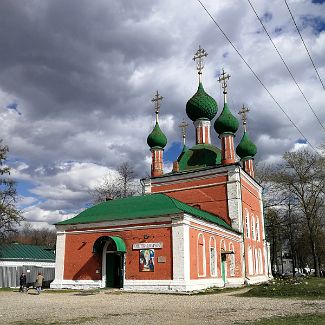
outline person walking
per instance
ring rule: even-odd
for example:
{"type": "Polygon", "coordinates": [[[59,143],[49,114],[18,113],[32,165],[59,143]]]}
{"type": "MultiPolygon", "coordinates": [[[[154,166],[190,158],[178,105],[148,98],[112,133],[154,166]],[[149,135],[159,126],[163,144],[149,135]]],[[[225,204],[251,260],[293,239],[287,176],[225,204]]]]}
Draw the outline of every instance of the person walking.
{"type": "Polygon", "coordinates": [[[36,280],[35,286],[36,286],[37,293],[40,294],[44,278],[42,274],[39,272],[37,277],[36,280]]]}
{"type": "Polygon", "coordinates": [[[25,292],[26,290],[26,284],[27,282],[26,275],[23,271],[20,277],[20,292],[25,292]]]}

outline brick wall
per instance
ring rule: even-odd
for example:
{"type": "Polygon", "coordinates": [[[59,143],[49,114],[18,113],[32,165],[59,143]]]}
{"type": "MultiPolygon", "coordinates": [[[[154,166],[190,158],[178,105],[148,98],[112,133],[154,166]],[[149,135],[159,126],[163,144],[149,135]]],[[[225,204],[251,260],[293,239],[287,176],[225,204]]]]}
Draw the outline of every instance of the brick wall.
{"type": "Polygon", "coordinates": [[[126,260],[126,279],[131,279],[144,280],[148,279],[155,280],[161,279],[163,280],[172,279],[172,258],[171,235],[171,228],[167,227],[162,227],[153,229],[141,229],[118,231],[73,234],[73,232],[67,233],[65,247],[64,279],[69,280],[101,280],[101,264],[102,256],[93,255],[93,247],[95,240],[102,236],[117,236],[123,239],[126,245],[127,254],[125,254],[126,260]],[[163,242],[163,248],[159,249],[155,249],[155,272],[140,272],[139,267],[139,250],[133,250],[132,245],[135,243],[141,243],[144,242],[163,242]],[[166,262],[162,263],[158,263],[158,256],[162,256],[166,257],[166,262]],[[146,234],[150,238],[143,239],[146,234]],[[100,270],[100,273],[96,273],[96,270],[100,270]]]}

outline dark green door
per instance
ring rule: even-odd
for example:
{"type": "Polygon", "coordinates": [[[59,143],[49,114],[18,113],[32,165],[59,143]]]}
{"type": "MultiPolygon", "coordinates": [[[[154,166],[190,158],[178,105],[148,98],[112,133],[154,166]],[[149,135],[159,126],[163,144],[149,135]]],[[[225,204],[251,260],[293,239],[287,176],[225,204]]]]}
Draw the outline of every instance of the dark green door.
{"type": "Polygon", "coordinates": [[[122,256],[118,254],[111,253],[107,253],[109,254],[106,254],[106,287],[117,288],[119,288],[123,286],[123,282],[122,261],[122,256]]]}
{"type": "Polygon", "coordinates": [[[226,256],[227,255],[223,254],[221,256],[221,265],[222,279],[225,284],[226,281],[226,256]]]}

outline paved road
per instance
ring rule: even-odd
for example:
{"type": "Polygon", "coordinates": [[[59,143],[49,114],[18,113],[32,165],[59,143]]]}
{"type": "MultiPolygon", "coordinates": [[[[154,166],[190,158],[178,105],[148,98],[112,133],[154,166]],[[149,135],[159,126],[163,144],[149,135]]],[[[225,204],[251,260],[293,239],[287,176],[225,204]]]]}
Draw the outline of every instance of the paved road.
{"type": "Polygon", "coordinates": [[[225,293],[205,295],[144,294],[115,291],[55,293],[42,292],[39,296],[32,291],[27,294],[16,292],[2,292],[0,294],[0,324],[55,324],[126,324],[130,325],[137,324],[235,324],[250,323],[254,320],[264,317],[279,316],[300,313],[306,313],[325,312],[325,301],[298,300],[238,297],[231,293],[225,293]]]}

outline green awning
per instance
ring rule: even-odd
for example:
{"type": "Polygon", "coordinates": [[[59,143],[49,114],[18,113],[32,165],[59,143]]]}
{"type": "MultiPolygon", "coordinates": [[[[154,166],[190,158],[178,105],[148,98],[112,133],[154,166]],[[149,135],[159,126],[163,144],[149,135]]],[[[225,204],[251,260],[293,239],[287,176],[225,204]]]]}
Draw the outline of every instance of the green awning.
{"type": "Polygon", "coordinates": [[[122,238],[114,236],[109,237],[115,242],[117,249],[118,252],[126,252],[126,247],[125,243],[122,238]]]}
{"type": "Polygon", "coordinates": [[[104,246],[106,242],[110,240],[114,241],[116,248],[116,252],[126,252],[126,247],[125,243],[122,238],[115,236],[101,236],[103,237],[99,237],[95,242],[93,246],[93,253],[96,254],[101,254],[104,246]]]}

